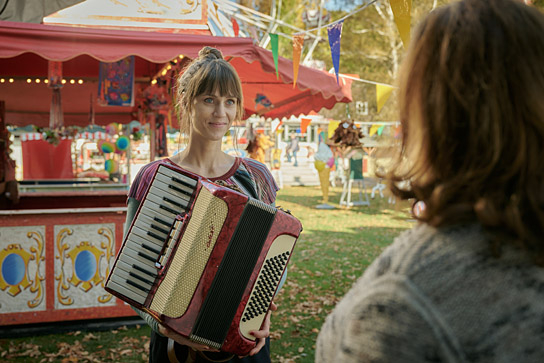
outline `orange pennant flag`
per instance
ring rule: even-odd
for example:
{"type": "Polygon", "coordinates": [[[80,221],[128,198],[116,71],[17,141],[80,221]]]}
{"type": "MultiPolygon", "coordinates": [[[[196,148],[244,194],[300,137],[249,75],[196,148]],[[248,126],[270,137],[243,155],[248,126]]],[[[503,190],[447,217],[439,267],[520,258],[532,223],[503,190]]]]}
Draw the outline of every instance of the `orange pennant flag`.
{"type": "Polygon", "coordinates": [[[293,41],[292,39],[293,47],[293,88],[295,88],[298,77],[299,66],[301,53],[304,41],[304,34],[296,34],[298,35],[293,35],[293,41]]]}
{"type": "Polygon", "coordinates": [[[279,132],[280,130],[281,125],[283,124],[283,120],[280,120],[278,124],[275,129],[275,132],[279,132]]]}
{"type": "Polygon", "coordinates": [[[310,124],[311,120],[310,118],[301,118],[301,124],[300,129],[301,133],[306,133],[308,125],[310,124]]]}

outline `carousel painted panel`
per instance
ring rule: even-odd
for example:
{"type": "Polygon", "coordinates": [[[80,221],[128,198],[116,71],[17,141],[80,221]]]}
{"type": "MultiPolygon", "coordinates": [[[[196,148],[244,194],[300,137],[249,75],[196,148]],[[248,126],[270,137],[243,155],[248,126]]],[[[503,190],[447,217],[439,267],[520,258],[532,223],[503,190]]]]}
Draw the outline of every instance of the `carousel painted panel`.
{"type": "Polygon", "coordinates": [[[136,315],[130,306],[105,291],[104,286],[107,277],[115,261],[116,254],[122,242],[123,229],[126,209],[112,208],[97,208],[91,209],[8,211],[0,211],[0,326],[123,317],[136,315]]]}
{"type": "Polygon", "coordinates": [[[45,226],[12,227],[0,227],[0,314],[43,311],[46,309],[45,292],[45,226]]]}
{"type": "Polygon", "coordinates": [[[104,290],[104,285],[115,259],[115,224],[106,224],[54,225],[55,245],[55,298],[54,309],[62,309],[85,308],[116,305],[116,299],[104,290]]]}

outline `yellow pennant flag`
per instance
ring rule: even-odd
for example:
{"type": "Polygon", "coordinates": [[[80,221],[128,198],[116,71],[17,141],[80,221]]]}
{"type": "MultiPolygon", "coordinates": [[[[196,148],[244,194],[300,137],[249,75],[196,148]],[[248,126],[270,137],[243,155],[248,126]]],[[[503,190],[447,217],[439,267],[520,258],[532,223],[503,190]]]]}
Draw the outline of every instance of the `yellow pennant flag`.
{"type": "Polygon", "coordinates": [[[301,53],[304,41],[304,34],[293,35],[292,43],[293,45],[293,88],[295,88],[298,77],[299,66],[301,53]]]}
{"type": "Polygon", "coordinates": [[[412,0],[390,0],[391,9],[393,13],[395,22],[397,26],[402,41],[405,48],[407,47],[410,40],[411,6],[412,0]]]}
{"type": "Polygon", "coordinates": [[[334,134],[335,130],[337,129],[340,124],[340,121],[330,120],[328,126],[328,138],[331,138],[334,134]]]}
{"type": "Polygon", "coordinates": [[[377,105],[377,112],[379,113],[391,94],[394,88],[394,87],[386,85],[382,85],[378,84],[376,85],[377,105]]]}
{"type": "Polygon", "coordinates": [[[375,124],[371,126],[369,130],[369,136],[371,137],[378,132],[378,130],[380,127],[380,125],[375,125],[375,124]]]}

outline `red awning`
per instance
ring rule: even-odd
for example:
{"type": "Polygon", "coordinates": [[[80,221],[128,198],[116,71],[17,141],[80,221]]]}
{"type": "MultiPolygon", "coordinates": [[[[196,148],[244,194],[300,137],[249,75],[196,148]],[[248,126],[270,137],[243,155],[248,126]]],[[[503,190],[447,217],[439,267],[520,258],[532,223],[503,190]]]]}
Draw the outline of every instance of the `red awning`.
{"type": "MultiPolygon", "coordinates": [[[[152,77],[162,68],[163,64],[181,55],[194,58],[203,46],[208,45],[216,47],[221,50],[226,58],[234,57],[231,61],[242,79],[245,101],[246,117],[257,112],[266,117],[286,117],[317,111],[324,107],[331,108],[338,102],[351,102],[350,84],[338,85],[334,76],[322,71],[300,66],[296,89],[292,85],[293,73],[291,60],[279,57],[279,80],[276,76],[272,52],[254,45],[250,38],[241,38],[119,30],[57,26],[0,21],[0,77],[5,81],[0,86],[0,99],[6,102],[6,124],[47,126],[49,121],[49,109],[51,101],[51,91],[45,84],[36,84],[34,78],[47,78],[47,60],[63,61],[63,77],[68,78],[87,78],[83,85],[65,85],[62,90],[62,99],[65,125],[87,126],[89,120],[90,94],[97,95],[98,69],[99,61],[108,62],[116,61],[131,55],[136,56],[135,77],[147,79],[152,77]],[[273,106],[265,110],[262,105],[256,106],[255,99],[261,93],[269,99],[273,106]],[[26,83],[26,78],[32,78],[32,83],[26,83]],[[9,78],[16,80],[9,84],[9,78]]],[[[113,122],[127,123],[135,118],[126,107],[105,107],[95,106],[95,123],[104,125],[113,122]]]]}

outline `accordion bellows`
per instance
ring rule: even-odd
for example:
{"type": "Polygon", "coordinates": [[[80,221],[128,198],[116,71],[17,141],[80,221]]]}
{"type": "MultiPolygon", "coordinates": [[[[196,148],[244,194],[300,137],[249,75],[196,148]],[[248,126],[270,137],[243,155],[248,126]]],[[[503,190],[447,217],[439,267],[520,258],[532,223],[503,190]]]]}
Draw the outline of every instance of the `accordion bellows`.
{"type": "Polygon", "coordinates": [[[190,339],[233,354],[246,355],[255,345],[255,338],[248,332],[260,329],[302,229],[300,222],[289,213],[242,194],[227,187],[221,186],[174,166],[161,165],[157,170],[122,245],[106,284],[106,290],[132,305],[148,312],[164,325],[190,339]]]}

